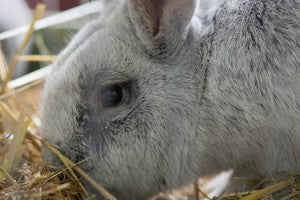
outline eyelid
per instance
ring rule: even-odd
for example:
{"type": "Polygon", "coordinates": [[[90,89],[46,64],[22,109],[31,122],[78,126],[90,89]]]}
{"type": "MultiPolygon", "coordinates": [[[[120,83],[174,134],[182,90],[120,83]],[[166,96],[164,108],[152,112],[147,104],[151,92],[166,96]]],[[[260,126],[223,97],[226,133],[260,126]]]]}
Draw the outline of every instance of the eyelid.
{"type": "Polygon", "coordinates": [[[107,85],[117,84],[120,83],[125,82],[132,79],[133,78],[124,73],[113,70],[107,70],[103,73],[99,73],[95,75],[94,81],[94,85],[98,86],[103,87],[107,85]]]}

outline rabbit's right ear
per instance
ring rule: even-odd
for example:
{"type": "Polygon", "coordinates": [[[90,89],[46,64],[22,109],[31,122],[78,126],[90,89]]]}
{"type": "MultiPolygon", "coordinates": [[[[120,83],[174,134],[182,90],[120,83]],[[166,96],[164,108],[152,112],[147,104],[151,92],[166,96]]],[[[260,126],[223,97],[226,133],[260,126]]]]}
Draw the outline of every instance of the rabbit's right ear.
{"type": "Polygon", "coordinates": [[[149,43],[156,38],[160,38],[164,37],[168,40],[171,36],[172,38],[177,39],[182,36],[188,27],[194,14],[196,8],[196,4],[197,0],[127,0],[130,17],[132,22],[135,26],[138,36],[149,43]]]}

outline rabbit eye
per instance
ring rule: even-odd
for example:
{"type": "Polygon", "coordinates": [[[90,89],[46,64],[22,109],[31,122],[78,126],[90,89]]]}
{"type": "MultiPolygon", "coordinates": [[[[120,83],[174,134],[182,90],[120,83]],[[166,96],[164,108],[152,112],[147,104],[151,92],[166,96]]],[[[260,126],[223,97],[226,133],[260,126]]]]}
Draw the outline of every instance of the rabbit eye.
{"type": "Polygon", "coordinates": [[[99,93],[98,97],[100,106],[103,108],[105,108],[112,107],[117,105],[122,101],[123,97],[123,90],[122,86],[121,86],[117,84],[113,85],[110,85],[102,88],[99,93]]]}

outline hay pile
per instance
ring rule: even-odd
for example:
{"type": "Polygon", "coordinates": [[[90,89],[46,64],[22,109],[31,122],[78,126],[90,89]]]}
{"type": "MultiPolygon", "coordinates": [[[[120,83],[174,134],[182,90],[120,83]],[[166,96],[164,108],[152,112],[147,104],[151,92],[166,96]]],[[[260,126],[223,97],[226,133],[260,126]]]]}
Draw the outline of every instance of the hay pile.
{"type": "MultiPolygon", "coordinates": [[[[78,167],[47,142],[41,140],[39,128],[41,126],[38,112],[39,108],[40,94],[44,80],[38,80],[17,89],[9,87],[10,80],[17,62],[22,61],[49,61],[54,59],[54,56],[31,55],[27,56],[22,55],[25,48],[34,30],[34,24],[41,16],[45,8],[45,5],[38,5],[35,11],[34,18],[22,44],[19,49],[16,55],[7,66],[2,52],[0,50],[0,76],[1,80],[0,99],[0,199],[93,199],[81,183],[82,178],[86,179],[107,199],[114,200],[115,198],[111,195],[78,167]],[[49,149],[59,157],[64,165],[62,168],[51,166],[43,162],[41,155],[41,145],[49,149]]],[[[281,190],[287,191],[281,200],[294,199],[300,199],[300,175],[289,176],[286,180],[265,180],[261,182],[267,183],[268,186],[262,189],[253,188],[253,191],[223,195],[214,199],[226,199],[230,200],[239,199],[249,200],[260,199],[273,199],[271,195],[281,190]]],[[[153,198],[157,200],[180,199],[201,199],[205,197],[209,199],[206,194],[208,192],[201,189],[205,182],[200,182],[165,194],[161,194],[153,198]]]]}

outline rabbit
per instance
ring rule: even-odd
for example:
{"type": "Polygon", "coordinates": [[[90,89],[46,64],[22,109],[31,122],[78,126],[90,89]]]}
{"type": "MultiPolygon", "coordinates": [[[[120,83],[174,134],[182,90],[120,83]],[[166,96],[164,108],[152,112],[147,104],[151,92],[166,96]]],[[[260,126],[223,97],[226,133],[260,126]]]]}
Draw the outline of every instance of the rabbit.
{"type": "MultiPolygon", "coordinates": [[[[86,25],[59,56],[47,78],[43,94],[41,113],[43,138],[53,144],[65,155],[75,162],[86,160],[79,166],[118,199],[144,199],[160,191],[181,186],[205,175],[215,174],[224,170],[233,169],[238,175],[249,174],[259,177],[273,177],[279,169],[291,173],[300,171],[300,0],[124,0],[118,2],[107,16],[86,25]]],[[[42,154],[49,163],[60,164],[55,155],[44,149],[42,154]]],[[[91,192],[95,191],[86,183],[91,192]]]]}

